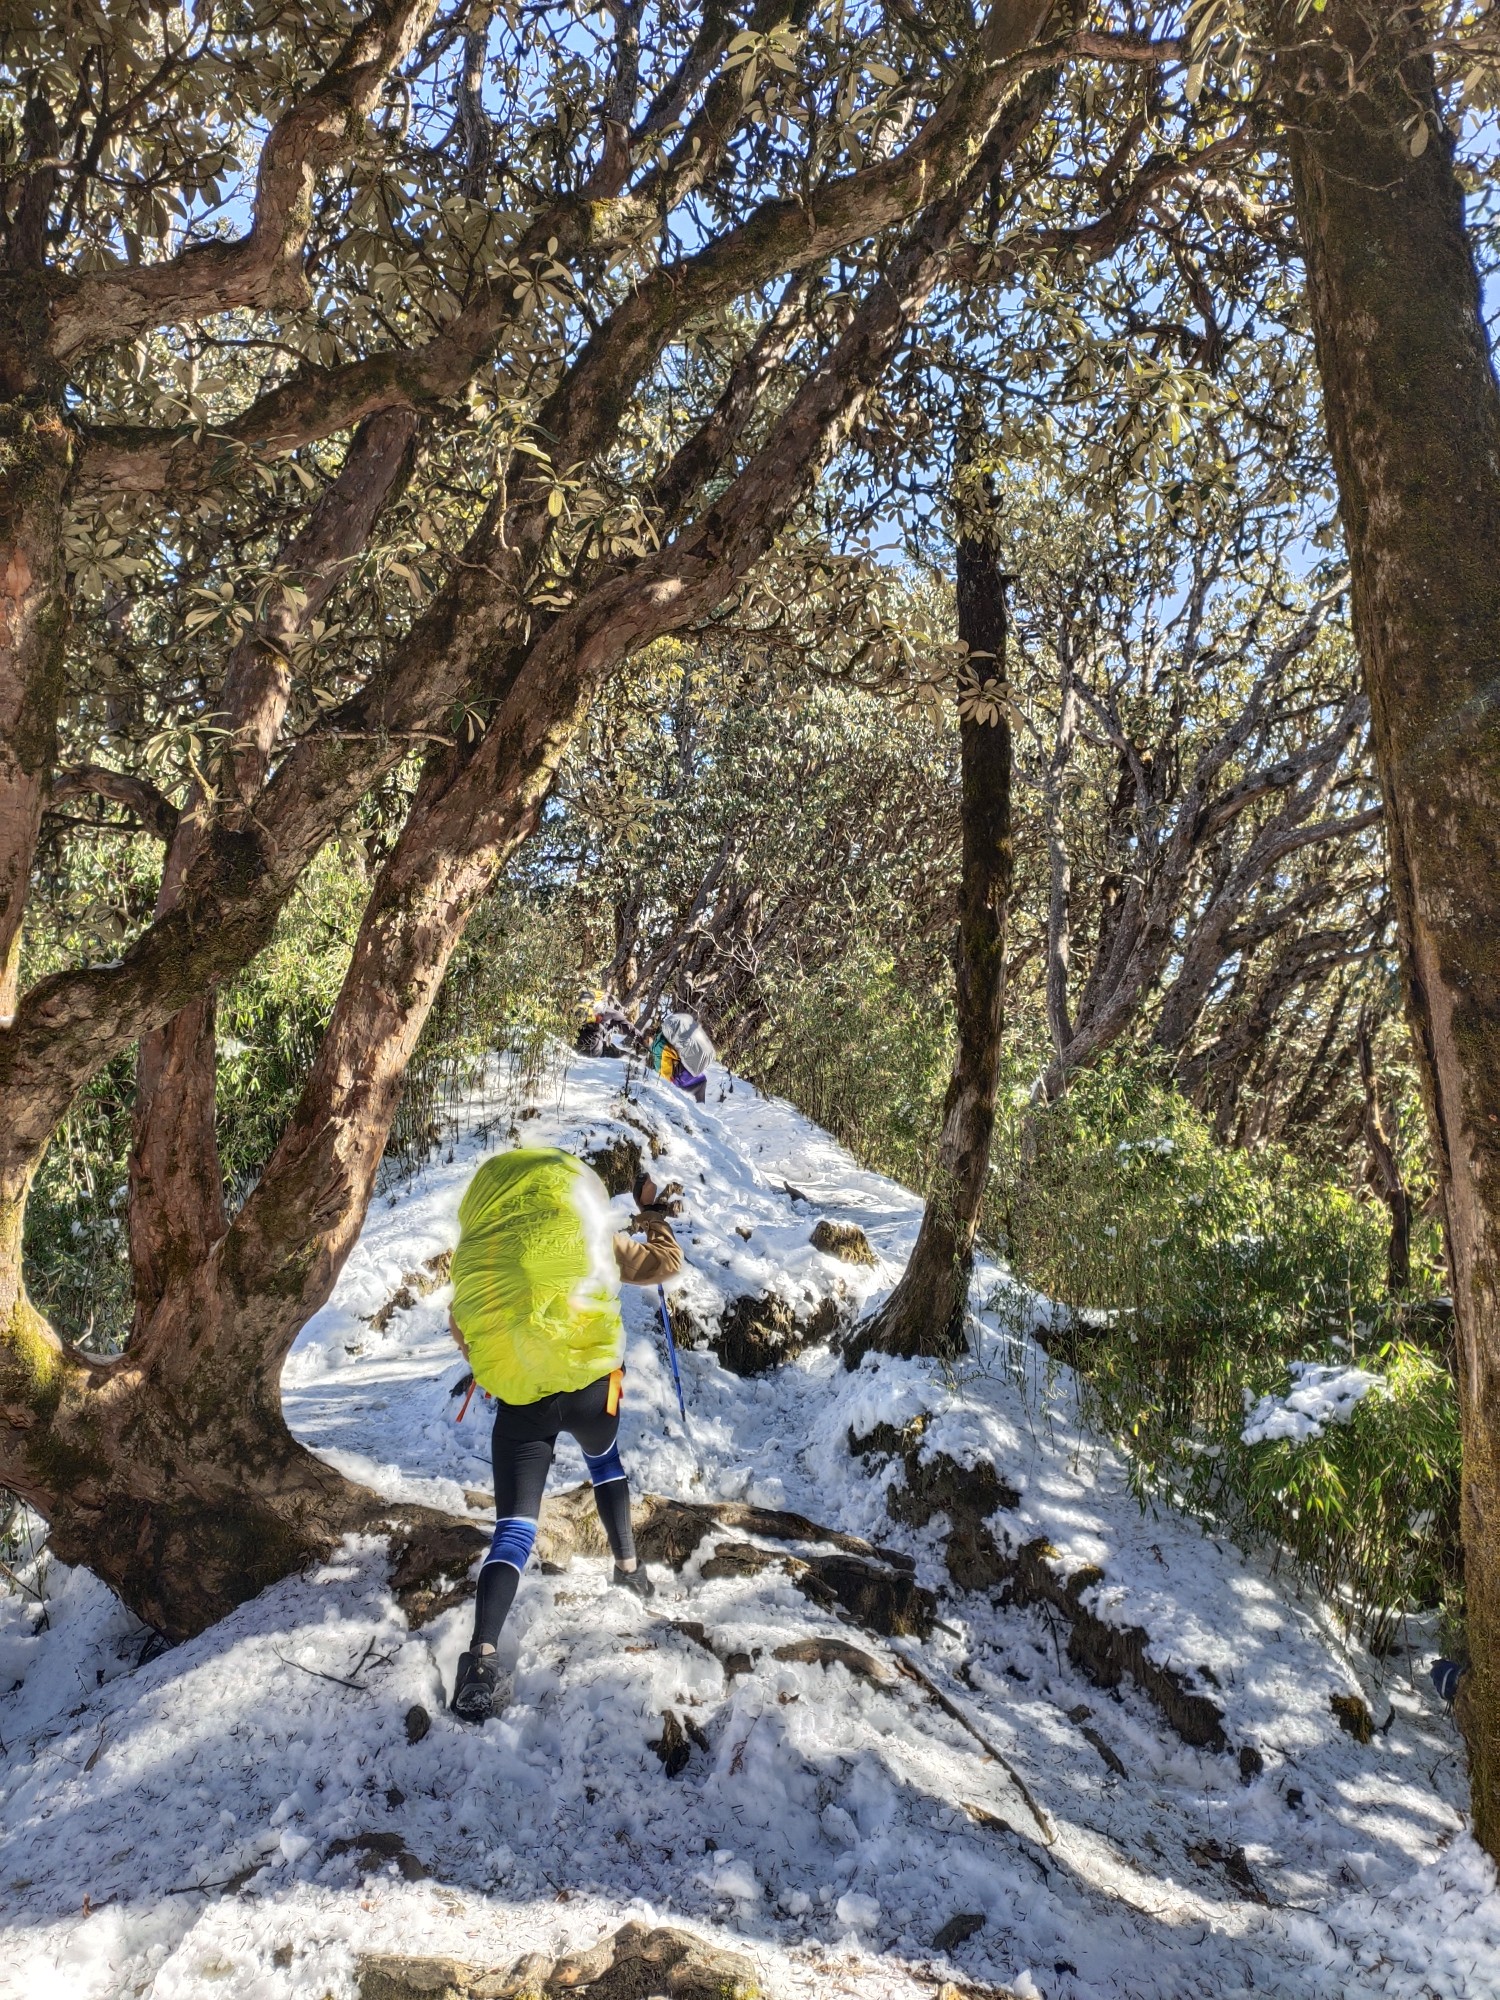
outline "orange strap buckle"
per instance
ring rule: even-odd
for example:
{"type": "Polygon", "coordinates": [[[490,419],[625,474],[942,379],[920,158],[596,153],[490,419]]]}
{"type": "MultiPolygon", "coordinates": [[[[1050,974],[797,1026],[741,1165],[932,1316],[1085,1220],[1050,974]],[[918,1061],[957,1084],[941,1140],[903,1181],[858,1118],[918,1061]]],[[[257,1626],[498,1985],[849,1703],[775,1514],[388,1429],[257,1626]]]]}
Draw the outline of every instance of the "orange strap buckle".
{"type": "Polygon", "coordinates": [[[618,1414],[623,1394],[624,1368],[619,1366],[610,1373],[609,1386],[606,1404],[606,1413],[613,1416],[618,1414]]]}

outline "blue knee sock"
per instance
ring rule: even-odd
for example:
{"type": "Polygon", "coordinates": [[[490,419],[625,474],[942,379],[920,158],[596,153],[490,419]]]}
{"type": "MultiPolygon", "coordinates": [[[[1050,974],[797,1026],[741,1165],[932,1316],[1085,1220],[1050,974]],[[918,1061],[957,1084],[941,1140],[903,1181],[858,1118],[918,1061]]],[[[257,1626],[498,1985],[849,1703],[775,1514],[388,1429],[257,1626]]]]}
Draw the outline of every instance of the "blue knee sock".
{"type": "Polygon", "coordinates": [[[471,1650],[481,1644],[495,1645],[516,1594],[521,1574],[534,1546],[537,1530],[537,1521],[524,1517],[509,1517],[497,1522],[490,1551],[481,1570],[477,1592],[471,1650]]]}
{"type": "Polygon", "coordinates": [[[617,1443],[612,1443],[606,1451],[598,1455],[583,1454],[593,1488],[596,1507],[616,1563],[622,1563],[635,1557],[635,1547],[631,1525],[628,1481],[619,1454],[617,1443]]]}

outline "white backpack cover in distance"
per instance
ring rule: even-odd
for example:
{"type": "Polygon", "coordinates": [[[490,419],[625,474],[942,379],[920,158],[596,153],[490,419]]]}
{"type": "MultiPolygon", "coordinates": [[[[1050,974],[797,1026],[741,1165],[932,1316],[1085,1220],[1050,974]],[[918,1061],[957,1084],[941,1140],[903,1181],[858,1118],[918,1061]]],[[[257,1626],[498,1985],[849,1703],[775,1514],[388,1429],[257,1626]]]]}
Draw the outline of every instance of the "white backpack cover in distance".
{"type": "Polygon", "coordinates": [[[663,1033],[689,1070],[696,1075],[704,1073],[715,1056],[714,1045],[697,1017],[687,1012],[671,1012],[663,1017],[663,1033]]]}

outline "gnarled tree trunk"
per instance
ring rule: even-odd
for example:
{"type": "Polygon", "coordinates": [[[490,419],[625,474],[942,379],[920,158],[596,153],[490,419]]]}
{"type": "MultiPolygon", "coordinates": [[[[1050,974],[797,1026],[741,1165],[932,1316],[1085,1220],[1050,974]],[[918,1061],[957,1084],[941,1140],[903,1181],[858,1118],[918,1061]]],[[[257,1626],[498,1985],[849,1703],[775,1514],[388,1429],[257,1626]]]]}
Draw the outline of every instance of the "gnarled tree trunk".
{"type": "Polygon", "coordinates": [[[1329,432],[1351,562],[1354,622],[1371,702],[1407,1001],[1441,1177],[1455,1308],[1464,1457],[1462,1515],[1471,1668],[1457,1708],[1469,1749],[1475,1833],[1500,1857],[1500,560],[1500,406],[1450,137],[1443,127],[1420,9],[1332,0],[1323,14],[1286,12],[1282,76],[1288,143],[1329,432]]]}
{"type": "MultiPolygon", "coordinates": [[[[401,834],[371,895],[335,1012],[297,1109],[255,1191],[201,1260],[176,1264],[123,1358],[99,1364],[65,1347],[28,1304],[19,1277],[21,1200],[0,1214],[0,1283],[14,1283],[11,1337],[0,1344],[0,1476],[47,1515],[60,1554],[87,1562],[142,1614],[173,1635],[194,1631],[354,1530],[404,1515],[317,1461],[291,1438],[279,1407],[280,1368],[299,1329],[327,1298],[362,1223],[409,1056],[471,908],[531,826],[566,747],[600,681],[643,645],[705,619],[766,552],[906,336],[978,194],[1038,116],[1055,80],[1036,78],[953,185],[926,206],[836,342],[728,485],[694,515],[688,503],[738,445],[759,408],[736,370],[720,404],[663,475],[664,490],[681,484],[680,531],[632,565],[616,561],[564,611],[519,622],[486,602],[486,643],[455,637],[448,615],[416,627],[423,657],[489,702],[483,733],[434,747],[401,834]]],[[[24,1182],[63,1094],[62,1055],[47,1029],[67,982],[40,988],[49,1016],[0,1041],[0,1088],[29,1059],[38,1069],[21,1128],[0,1136],[0,1170],[24,1182]]],[[[213,879],[219,852],[237,838],[232,822],[187,867],[181,901],[151,931],[193,928],[197,883],[213,879]]],[[[211,982],[180,975],[169,1008],[158,985],[148,1026],[157,1026],[211,982]]],[[[259,796],[261,835],[266,797],[296,778],[291,752],[259,796]]],[[[453,592],[493,590],[493,578],[465,566],[453,592]]],[[[244,940],[228,940],[224,968],[234,969],[244,940]]],[[[125,977],[143,979],[139,953],[125,977]]]]}
{"type": "Polygon", "coordinates": [[[1006,613],[1004,583],[994,551],[985,541],[964,538],[957,547],[958,629],[975,673],[960,725],[962,776],[962,875],[955,955],[956,1051],[945,1099],[936,1164],[917,1241],[903,1276],[879,1312],[857,1334],[846,1352],[850,1362],[872,1347],[889,1353],[950,1355],[962,1351],[974,1246],[990,1159],[1003,1021],[1006,913],[1012,885],[1011,798],[1011,738],[1006,702],[1006,613]]]}

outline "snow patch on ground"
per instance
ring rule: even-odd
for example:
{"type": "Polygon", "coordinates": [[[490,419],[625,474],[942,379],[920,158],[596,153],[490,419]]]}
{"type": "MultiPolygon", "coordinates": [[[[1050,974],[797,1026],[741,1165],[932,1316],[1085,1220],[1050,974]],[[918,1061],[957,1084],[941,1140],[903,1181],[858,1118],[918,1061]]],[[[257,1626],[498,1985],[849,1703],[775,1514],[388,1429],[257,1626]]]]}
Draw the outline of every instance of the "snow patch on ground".
{"type": "MultiPolygon", "coordinates": [[[[489,1965],[586,1944],[632,1916],[687,1924],[756,1958],[770,1994],[912,2000],[949,1975],[1048,2000],[1497,1994],[1500,1927],[1495,1871],[1467,1834],[1458,1740],[1409,1661],[1388,1661],[1383,1682],[1282,1579],[1170,1510],[1139,1511],[1118,1457],[1079,1426],[1071,1377],[1018,1333],[1015,1288],[993,1268],[976,1277],[973,1357],[951,1367],[870,1357],[852,1374],[823,1347],[748,1382],[699,1351],[682,1355],[690,1428],[681,1425],[649,1294],[627,1293],[628,1377],[621,1451],[638,1487],[788,1508],[909,1552],[921,1583],[946,1593],[931,1641],[883,1641],[841,1625],[801,1597],[784,1571],[704,1579],[715,1536],[648,1607],[610,1586],[603,1561],[527,1577],[503,1643],[512,1704],[481,1731],[462,1727],[443,1706],[469,1622],[465,1608],[413,1633],[390,1596],[379,1546],[353,1541],[319,1572],[286,1580],[198,1639],[150,1659],[150,1636],[87,1572],[48,1568],[46,1620],[18,1593],[0,1602],[0,1995],[352,2000],[358,1952],[426,1950],[489,1965]],[[1002,1549],[1045,1541],[1058,1574],[1103,1570],[1080,1597],[1100,1618],[1146,1630],[1150,1657],[1221,1708],[1230,1755],[1188,1749],[1134,1685],[1102,1691],[1072,1664],[1057,1615],[953,1589],[942,1561],[946,1519],[917,1530],[889,1518],[885,1493],[900,1469],[851,1456],[848,1437],[923,1416],[922,1453],[992,1466],[1021,1498],[989,1522],[1002,1549]],[[880,1678],[776,1659],[777,1649],[819,1634],[870,1653],[880,1678]],[[665,1708],[695,1721],[708,1745],[670,1780],[651,1747],[665,1708]],[[1338,1729],[1329,1696],[1363,1692],[1386,1729],[1363,1747],[1338,1729]],[[896,1669],[904,1650],[995,1752],[896,1669]],[[932,1938],[960,1912],[985,1918],[969,1940],[940,1954],[932,1938]],[[1048,1813],[1057,1840],[1043,1844],[1007,1764],[1048,1813]],[[399,1837],[405,1854],[367,1859],[351,1843],[370,1833],[399,1837]],[[727,1676],[720,1660],[752,1654],[752,1672],[727,1676]]],[[[462,1137],[412,1182],[381,1194],[330,1303],[299,1339],[283,1377],[289,1421],[328,1460],[387,1494],[465,1512],[489,1477],[482,1405],[456,1424],[447,1289],[420,1274],[456,1241],[458,1200],[480,1158],[513,1138],[588,1151],[630,1131],[687,1190],[685,1289],[704,1320],[739,1293],[777,1287],[800,1311],[836,1291],[857,1311],[895,1280],[920,1220],[916,1198],[857,1165],[789,1107],[727,1083],[704,1108],[605,1060],[578,1061],[542,1101],[515,1104],[498,1078],[462,1137]],[[837,1263],[808,1241],[823,1214],[860,1222],[882,1262],[875,1270],[837,1263]]],[[[554,1484],[585,1476],[576,1448],[563,1441],[554,1484]]]]}

